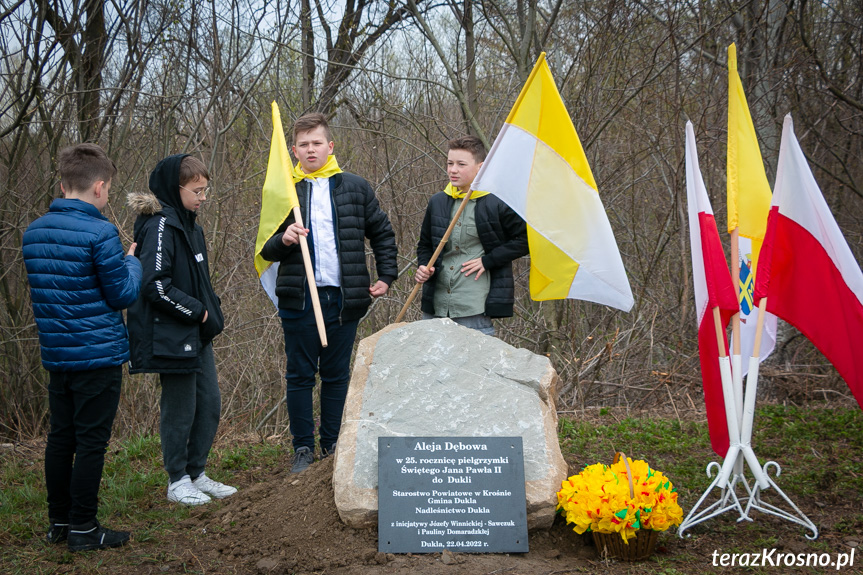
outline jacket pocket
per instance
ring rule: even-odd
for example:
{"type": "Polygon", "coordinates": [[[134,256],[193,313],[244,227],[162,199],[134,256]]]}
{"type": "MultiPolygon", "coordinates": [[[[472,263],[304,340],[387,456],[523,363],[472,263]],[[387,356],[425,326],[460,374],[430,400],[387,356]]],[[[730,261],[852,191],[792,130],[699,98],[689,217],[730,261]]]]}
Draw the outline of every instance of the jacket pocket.
{"type": "Polygon", "coordinates": [[[220,304],[220,300],[214,293],[210,298],[209,294],[205,294],[204,301],[207,309],[208,317],[207,321],[200,325],[200,339],[203,345],[208,343],[223,331],[224,327],[224,318],[220,304]]]}
{"type": "Polygon", "coordinates": [[[156,314],[153,325],[153,356],[157,358],[183,359],[197,357],[199,350],[199,325],[195,323],[189,324],[180,323],[156,314]]]}

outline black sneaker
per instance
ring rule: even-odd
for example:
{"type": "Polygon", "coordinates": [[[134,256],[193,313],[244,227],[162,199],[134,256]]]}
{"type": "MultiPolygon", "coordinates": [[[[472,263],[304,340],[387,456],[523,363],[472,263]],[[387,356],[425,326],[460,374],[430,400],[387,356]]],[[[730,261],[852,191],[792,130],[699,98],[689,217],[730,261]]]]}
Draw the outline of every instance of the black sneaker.
{"type": "Polygon", "coordinates": [[[47,542],[54,544],[65,542],[67,540],[69,529],[68,523],[61,523],[51,522],[46,537],[47,542]]]}
{"type": "Polygon", "coordinates": [[[291,473],[299,473],[307,469],[314,461],[314,455],[309,447],[299,447],[295,452],[294,461],[291,469],[291,473]]]}
{"type": "Polygon", "coordinates": [[[334,454],[336,449],[336,445],[335,443],[327,447],[321,446],[321,458],[323,459],[329,456],[334,454]]]}
{"type": "Polygon", "coordinates": [[[68,547],[71,552],[102,549],[121,546],[127,543],[130,538],[130,532],[116,531],[101,526],[96,519],[85,524],[76,526],[70,526],[68,534],[68,547]]]}

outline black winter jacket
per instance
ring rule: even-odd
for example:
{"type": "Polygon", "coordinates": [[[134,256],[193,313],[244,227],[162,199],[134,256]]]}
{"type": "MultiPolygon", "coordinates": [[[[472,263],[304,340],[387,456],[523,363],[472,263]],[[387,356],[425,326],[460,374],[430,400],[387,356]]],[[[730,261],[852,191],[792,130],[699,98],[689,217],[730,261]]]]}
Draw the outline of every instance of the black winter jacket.
{"type": "Polygon", "coordinates": [[[140,298],[128,311],[128,324],[131,350],[130,373],[188,373],[201,371],[200,351],[225,327],[219,299],[211,286],[205,237],[201,226],[196,223],[196,214],[184,208],[179,195],[179,165],[184,155],[176,155],[163,159],[150,175],[150,192],[128,194],[128,204],[139,214],[134,226],[134,241],[138,243],[135,254],[143,264],[143,281],[140,298]],[[206,310],[207,321],[202,323],[206,310]]]}
{"type": "MultiPolygon", "coordinates": [[[[340,318],[346,321],[358,320],[366,313],[372,299],[369,293],[370,277],[366,263],[365,238],[368,238],[374,254],[378,279],[390,285],[398,276],[395,236],[388,217],[381,209],[372,189],[366,180],[354,174],[343,172],[329,178],[341,279],[342,308],[340,318]]],[[[280,309],[298,311],[305,308],[306,278],[300,245],[285,246],[282,241],[283,232],[295,219],[291,213],[262,248],[261,255],[266,261],[279,262],[276,290],[280,309]]],[[[309,205],[310,183],[303,179],[296,187],[304,224],[309,222],[309,205]]]]}
{"type": "MultiPolygon", "coordinates": [[[[513,316],[514,292],[514,282],[512,268],[512,261],[529,253],[525,221],[496,196],[489,194],[470,201],[476,201],[475,215],[477,231],[485,254],[482,258],[482,263],[490,277],[490,287],[485,306],[486,315],[493,318],[513,316]]],[[[431,197],[425,214],[417,247],[418,265],[427,265],[449,225],[455,199],[442,191],[431,197]]],[[[423,312],[434,315],[434,295],[437,272],[423,286],[421,308],[423,312]]]]}

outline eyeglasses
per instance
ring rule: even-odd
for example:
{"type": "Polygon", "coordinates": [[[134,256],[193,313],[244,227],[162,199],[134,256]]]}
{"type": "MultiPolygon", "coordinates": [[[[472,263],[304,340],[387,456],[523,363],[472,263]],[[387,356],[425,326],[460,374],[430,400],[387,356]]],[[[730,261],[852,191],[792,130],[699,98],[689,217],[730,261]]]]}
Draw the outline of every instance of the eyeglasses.
{"type": "Polygon", "coordinates": [[[212,187],[208,185],[204,188],[200,190],[196,191],[181,185],[178,187],[185,189],[190,192],[194,194],[199,199],[202,195],[206,196],[210,195],[212,191],[212,187]]]}

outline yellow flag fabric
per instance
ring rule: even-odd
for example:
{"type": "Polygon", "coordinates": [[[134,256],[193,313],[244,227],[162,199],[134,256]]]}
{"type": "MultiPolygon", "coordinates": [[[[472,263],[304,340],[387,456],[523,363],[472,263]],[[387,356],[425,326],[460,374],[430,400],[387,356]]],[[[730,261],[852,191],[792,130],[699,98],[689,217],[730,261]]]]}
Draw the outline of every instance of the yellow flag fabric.
{"type": "MultiPolygon", "coordinates": [[[[753,304],[755,277],[760,250],[765,236],[772,195],[766,174],[755,130],[741,80],[737,70],[736,46],[732,43],[728,48],[728,75],[729,81],[727,163],[727,189],[728,233],[737,229],[739,234],[738,249],[739,277],[735,279],[739,286],[739,300],[741,311],[741,356],[746,357],[757,355],[763,359],[767,357],[775,346],[776,332],[776,317],[771,314],[766,315],[764,332],[759,353],[753,353],[757,309],[753,304]]],[[[748,371],[748,362],[743,362],[743,372],[748,371]]]]}
{"type": "Polygon", "coordinates": [[[739,227],[739,234],[751,239],[759,245],[753,245],[757,252],[763,242],[771,200],[771,193],[755,131],[741,81],[737,69],[736,48],[732,43],[728,48],[729,94],[727,162],[728,220],[728,233],[739,227]]]}
{"type": "Polygon", "coordinates": [[[472,186],[496,194],[527,222],[531,261],[530,292],[533,300],[583,299],[629,311],[634,301],[615,239],[585,154],[573,124],[558,91],[543,53],[538,60],[472,186]]]}
{"type": "MultiPolygon", "coordinates": [[[[467,193],[466,191],[463,192],[453,186],[450,182],[443,191],[448,195],[455,199],[461,199],[465,197],[467,193]]],[[[488,195],[488,192],[476,190],[474,190],[471,195],[471,200],[472,200],[488,195]]]]}
{"type": "MultiPolygon", "coordinates": [[[[293,178],[293,173],[284,134],[279,108],[274,100],[272,108],[273,132],[265,182],[263,187],[259,225],[255,248],[254,265],[260,278],[271,266],[271,262],[265,260],[259,255],[264,245],[288,216],[294,207],[299,205],[293,178]]],[[[276,297],[268,292],[271,298],[276,297]]]]}
{"type": "Polygon", "coordinates": [[[339,166],[335,156],[333,155],[329,155],[326,163],[319,169],[309,174],[305,174],[302,169],[301,164],[298,162],[294,168],[293,183],[295,184],[306,178],[315,179],[319,177],[324,178],[328,178],[343,171],[339,166]]]}

